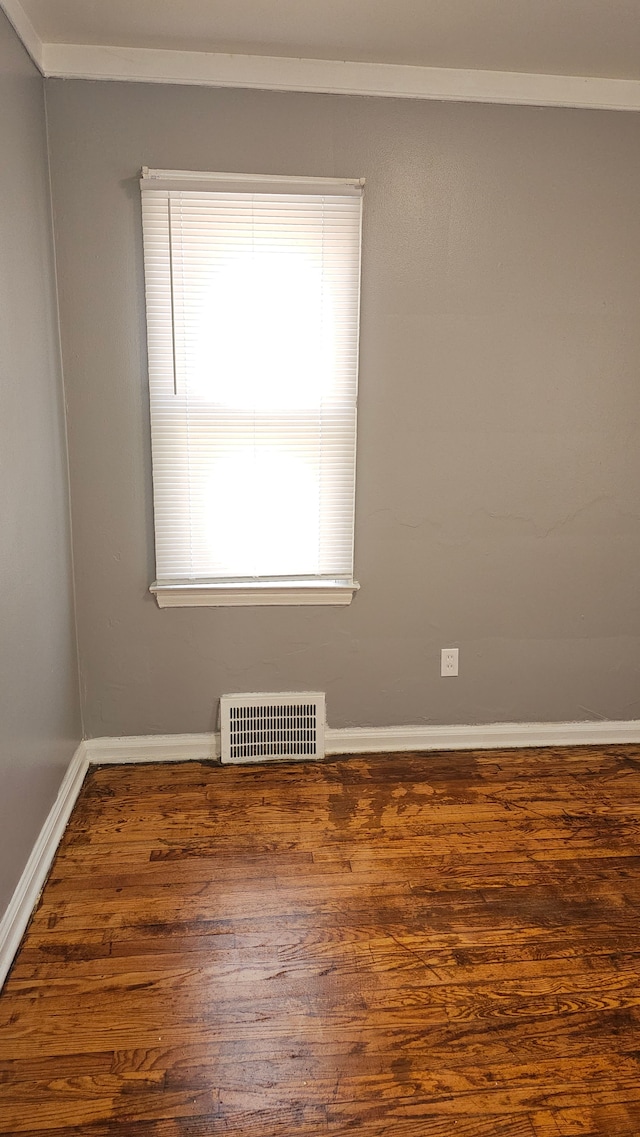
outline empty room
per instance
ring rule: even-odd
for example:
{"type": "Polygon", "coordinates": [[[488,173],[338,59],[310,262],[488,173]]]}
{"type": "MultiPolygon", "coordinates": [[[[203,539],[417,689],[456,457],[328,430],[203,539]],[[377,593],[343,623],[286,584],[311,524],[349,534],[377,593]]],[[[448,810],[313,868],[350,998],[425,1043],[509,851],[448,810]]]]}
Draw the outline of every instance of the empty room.
{"type": "Polygon", "coordinates": [[[640,3],[624,0],[186,0],[0,0],[0,1137],[343,1137],[639,1137],[640,1119],[640,3]]]}

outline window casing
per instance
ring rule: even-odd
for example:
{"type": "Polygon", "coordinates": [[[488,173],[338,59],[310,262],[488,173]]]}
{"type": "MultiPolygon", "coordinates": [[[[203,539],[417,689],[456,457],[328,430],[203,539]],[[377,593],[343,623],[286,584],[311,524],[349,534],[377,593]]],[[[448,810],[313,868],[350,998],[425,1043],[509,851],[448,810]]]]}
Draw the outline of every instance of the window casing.
{"type": "Polygon", "coordinates": [[[198,174],[144,170],[141,183],[147,312],[157,578],[151,589],[160,605],[349,603],[358,586],[353,577],[353,548],[362,182],[198,174]]]}

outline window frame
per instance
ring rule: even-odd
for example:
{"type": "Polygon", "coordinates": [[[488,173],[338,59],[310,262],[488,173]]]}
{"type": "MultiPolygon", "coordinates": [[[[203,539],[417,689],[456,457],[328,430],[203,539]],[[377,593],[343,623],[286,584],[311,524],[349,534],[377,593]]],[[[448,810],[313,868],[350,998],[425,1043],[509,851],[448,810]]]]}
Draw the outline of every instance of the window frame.
{"type": "MultiPolygon", "coordinates": [[[[265,577],[205,578],[154,581],[149,588],[159,607],[255,606],[270,605],[349,605],[360,586],[353,574],[348,577],[330,577],[318,575],[310,577],[285,576],[269,579],[265,577]]],[[[362,199],[364,179],[343,179],[191,172],[187,171],[153,170],[143,167],[140,190],[201,190],[218,191],[222,185],[227,192],[291,195],[298,193],[357,196],[362,199]]],[[[356,318],[354,427],[353,442],[354,496],[353,514],[355,514],[355,473],[357,449],[357,391],[359,371],[360,293],[362,244],[362,204],[360,208],[357,275],[358,291],[356,318]]],[[[143,223],[143,238],[145,245],[145,290],[149,339],[149,378],[150,390],[152,385],[151,342],[146,233],[143,223]]],[[[355,516],[351,520],[351,545],[353,565],[355,538],[355,516]]],[[[154,481],[154,534],[156,546],[158,538],[154,481]]],[[[175,324],[173,320],[173,291],[171,337],[175,346],[175,324]]],[[[152,415],[152,452],[153,448],[153,419],[152,415]]]]}

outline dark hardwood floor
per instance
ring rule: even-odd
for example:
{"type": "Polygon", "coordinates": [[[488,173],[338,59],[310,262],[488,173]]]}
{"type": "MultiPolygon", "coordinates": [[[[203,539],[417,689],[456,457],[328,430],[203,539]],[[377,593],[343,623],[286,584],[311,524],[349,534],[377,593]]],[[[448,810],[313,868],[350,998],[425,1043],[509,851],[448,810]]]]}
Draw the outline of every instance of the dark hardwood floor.
{"type": "Polygon", "coordinates": [[[634,1137],[640,1135],[640,746],[388,756],[234,768],[198,763],[102,767],[89,774],[44,893],[0,1001],[0,1134],[100,1137],[305,1137],[356,1133],[368,1137],[634,1137]]]}

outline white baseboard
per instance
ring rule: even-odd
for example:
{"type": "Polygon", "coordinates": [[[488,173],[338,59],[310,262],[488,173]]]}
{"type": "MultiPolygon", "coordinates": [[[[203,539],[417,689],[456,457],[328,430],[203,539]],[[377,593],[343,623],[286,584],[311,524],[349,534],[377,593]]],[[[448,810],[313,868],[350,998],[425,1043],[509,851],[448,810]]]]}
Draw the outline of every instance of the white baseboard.
{"type": "MultiPolygon", "coordinates": [[[[640,743],[640,720],[623,721],[582,721],[558,723],[499,723],[476,725],[461,725],[329,728],[325,729],[325,746],[327,755],[394,752],[474,749],[640,743]]],[[[216,760],[220,758],[220,737],[218,733],[135,736],[88,739],[85,744],[89,763],[96,764],[201,760],[216,760]]]]}
{"type": "Polygon", "coordinates": [[[326,729],[326,749],[329,754],[378,752],[419,751],[587,745],[602,745],[620,743],[640,743],[640,720],[623,721],[584,721],[549,723],[498,723],[475,725],[400,726],[394,727],[326,729]]]}
{"type": "Polygon", "coordinates": [[[202,733],[196,734],[107,737],[89,739],[85,742],[89,764],[97,764],[186,761],[191,760],[216,760],[220,758],[220,737],[218,733],[202,733]]]}
{"type": "MultiPolygon", "coordinates": [[[[217,733],[94,738],[81,743],[70,764],[52,808],[46,820],[5,914],[0,922],[0,990],[10,968],[44,884],[89,766],[116,763],[165,762],[220,759],[220,739],[217,733]]],[[[640,720],[623,721],[584,721],[557,723],[499,723],[479,725],[374,727],[326,729],[325,742],[327,755],[413,751],[423,752],[451,750],[640,743],[640,720]]]]}
{"type": "Polygon", "coordinates": [[[0,922],[0,991],[10,968],[49,872],[59,844],[64,832],[89,766],[86,746],[83,741],[74,754],[61,784],[55,801],[47,817],[6,911],[0,922]]]}

